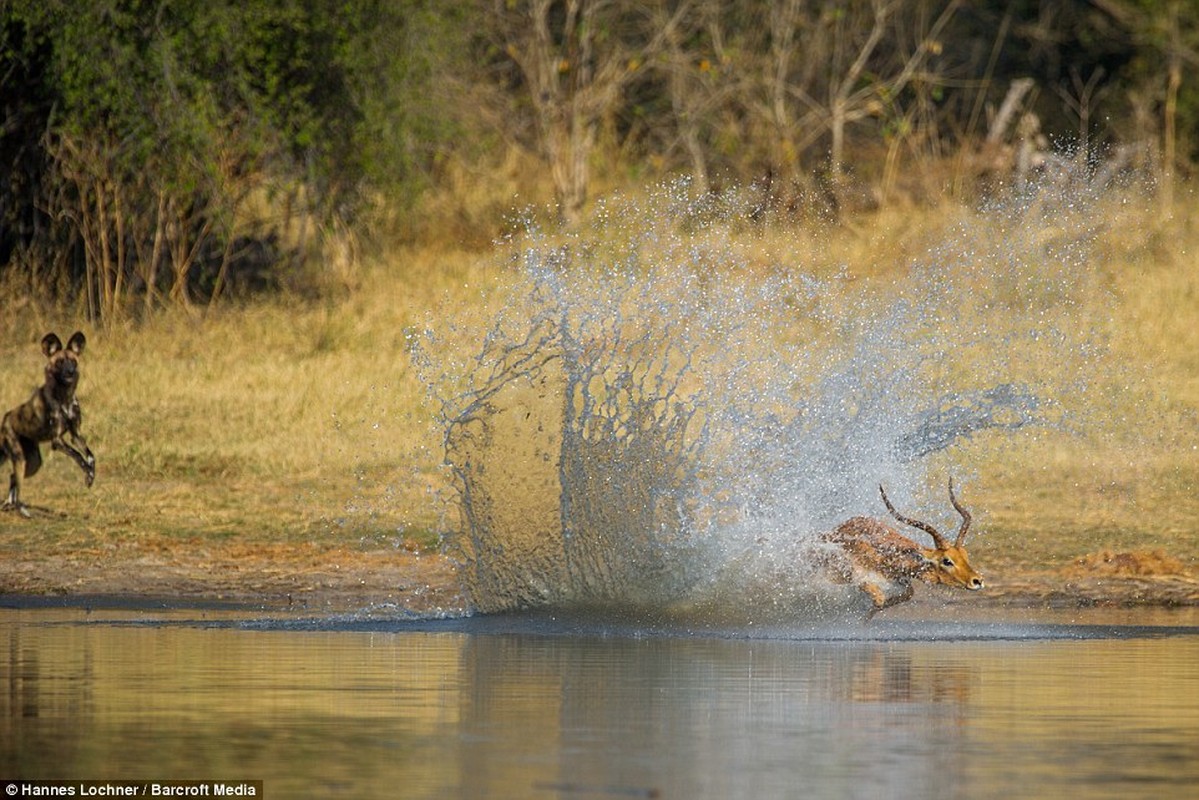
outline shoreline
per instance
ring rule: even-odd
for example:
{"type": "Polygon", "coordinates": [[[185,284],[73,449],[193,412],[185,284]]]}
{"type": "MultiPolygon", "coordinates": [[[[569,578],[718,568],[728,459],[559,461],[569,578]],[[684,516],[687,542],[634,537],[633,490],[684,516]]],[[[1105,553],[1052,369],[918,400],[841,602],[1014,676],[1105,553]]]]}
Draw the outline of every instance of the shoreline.
{"type": "MultiPolygon", "coordinates": [[[[363,550],[331,545],[293,544],[210,547],[168,551],[131,548],[105,553],[63,553],[0,559],[0,608],[100,606],[135,609],[202,608],[284,610],[324,612],[387,608],[414,614],[466,613],[469,605],[461,589],[453,562],[447,556],[399,548],[363,550]]],[[[1164,574],[1136,570],[1138,562],[1125,553],[1077,561],[1058,569],[1028,569],[1015,565],[994,565],[988,572],[987,588],[974,593],[919,584],[912,605],[933,604],[956,607],[1073,608],[1096,607],[1199,607],[1199,582],[1186,571],[1164,574]]]]}

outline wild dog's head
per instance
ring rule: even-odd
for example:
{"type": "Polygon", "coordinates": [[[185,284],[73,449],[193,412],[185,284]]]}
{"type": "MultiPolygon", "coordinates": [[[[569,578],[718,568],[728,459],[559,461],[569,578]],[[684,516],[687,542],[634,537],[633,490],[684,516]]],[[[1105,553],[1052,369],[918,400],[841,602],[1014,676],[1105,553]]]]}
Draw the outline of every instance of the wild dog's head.
{"type": "Polygon", "coordinates": [[[47,383],[53,386],[57,386],[73,391],[79,380],[78,356],[83,352],[87,339],[81,331],[77,331],[69,339],[65,348],[57,335],[51,331],[42,339],[42,350],[48,360],[45,370],[47,383]]]}

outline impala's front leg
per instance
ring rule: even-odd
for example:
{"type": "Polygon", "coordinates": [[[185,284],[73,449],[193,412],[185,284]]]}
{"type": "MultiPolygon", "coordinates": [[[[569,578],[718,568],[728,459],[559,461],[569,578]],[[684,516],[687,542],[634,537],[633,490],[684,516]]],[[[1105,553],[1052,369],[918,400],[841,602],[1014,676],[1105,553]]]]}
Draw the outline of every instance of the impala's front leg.
{"type": "Polygon", "coordinates": [[[906,602],[914,596],[914,588],[911,584],[907,584],[902,592],[896,595],[888,596],[882,588],[873,583],[865,582],[860,586],[871,598],[873,605],[866,617],[867,622],[875,615],[886,608],[906,602]]]}
{"type": "Polygon", "coordinates": [[[886,595],[882,588],[873,583],[866,581],[859,586],[870,598],[873,604],[873,608],[870,614],[871,616],[884,608],[888,605],[886,595]]]}

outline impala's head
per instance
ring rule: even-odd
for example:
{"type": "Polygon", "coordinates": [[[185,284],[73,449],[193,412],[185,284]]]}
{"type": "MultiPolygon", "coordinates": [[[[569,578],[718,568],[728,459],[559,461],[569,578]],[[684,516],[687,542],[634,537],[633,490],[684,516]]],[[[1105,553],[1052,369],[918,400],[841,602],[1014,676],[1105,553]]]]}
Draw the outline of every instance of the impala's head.
{"type": "Polygon", "coordinates": [[[880,484],[880,492],[887,509],[898,521],[930,534],[934,541],[934,548],[920,548],[929,568],[919,576],[926,582],[961,587],[971,590],[979,590],[985,587],[983,579],[970,565],[964,543],[972,518],[968,511],[961,506],[956,497],[951,479],[949,483],[949,496],[954,507],[962,517],[962,523],[952,544],[930,524],[902,516],[894,509],[880,484]]]}

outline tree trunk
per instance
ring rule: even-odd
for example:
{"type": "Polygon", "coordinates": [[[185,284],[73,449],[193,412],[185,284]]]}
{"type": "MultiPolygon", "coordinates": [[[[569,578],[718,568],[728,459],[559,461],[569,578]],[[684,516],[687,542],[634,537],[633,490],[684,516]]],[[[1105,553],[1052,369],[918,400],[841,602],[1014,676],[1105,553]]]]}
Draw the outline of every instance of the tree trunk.
{"type": "Polygon", "coordinates": [[[1182,79],[1181,38],[1179,24],[1179,12],[1178,3],[1174,2],[1169,7],[1169,26],[1170,50],[1168,56],[1167,83],[1163,115],[1163,159],[1161,180],[1162,186],[1161,199],[1163,215],[1169,215],[1173,213],[1176,152],[1176,125],[1178,97],[1182,79]]]}

